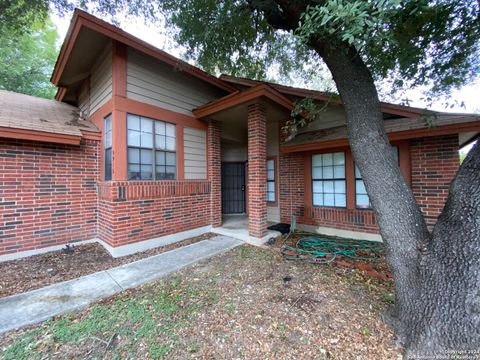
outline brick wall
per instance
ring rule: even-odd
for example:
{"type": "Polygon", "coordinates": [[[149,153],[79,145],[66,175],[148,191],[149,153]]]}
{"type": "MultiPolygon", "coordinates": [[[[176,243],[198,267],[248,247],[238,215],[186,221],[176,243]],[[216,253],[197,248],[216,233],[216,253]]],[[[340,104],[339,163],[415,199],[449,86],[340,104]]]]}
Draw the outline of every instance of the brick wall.
{"type": "Polygon", "coordinates": [[[217,121],[211,120],[208,125],[207,138],[207,166],[208,178],[211,182],[211,188],[210,201],[211,205],[210,216],[210,222],[213,227],[217,227],[221,226],[222,222],[221,177],[221,132],[220,125],[217,121]]]}
{"type": "MultiPolygon", "coordinates": [[[[35,142],[0,139],[0,255],[58,245],[98,237],[112,246],[120,246],[205,226],[221,220],[220,183],[207,180],[164,181],[160,182],[99,182],[97,203],[97,191],[99,142],[85,139],[80,146],[46,144],[35,142]]],[[[305,203],[305,185],[310,187],[304,153],[279,154],[280,179],[279,196],[282,222],[290,222],[292,213],[296,215],[299,223],[365,232],[378,232],[373,212],[368,210],[329,208],[313,208],[310,203],[305,203]]],[[[458,169],[458,136],[441,136],[410,141],[412,189],[430,225],[434,224],[437,217],[443,207],[450,183],[458,169]]],[[[266,140],[263,135],[264,115],[261,107],[250,108],[250,142],[255,150],[249,153],[250,183],[249,191],[257,195],[251,197],[250,212],[250,234],[261,238],[266,227],[265,176],[266,140]]],[[[212,162],[221,152],[209,142],[209,175],[220,175],[220,169],[212,166],[212,162]]],[[[209,141],[219,140],[220,130],[217,124],[209,129],[209,141]]]]}
{"type": "Polygon", "coordinates": [[[210,184],[208,180],[186,181],[173,181],[151,182],[146,181],[112,182],[103,182],[99,184],[99,219],[98,234],[99,238],[114,247],[151,239],[205,226],[210,225],[210,184]]]}
{"type": "Polygon", "coordinates": [[[280,180],[279,188],[280,212],[281,222],[290,223],[291,221],[292,214],[298,218],[304,216],[305,201],[304,196],[305,178],[304,153],[292,153],[290,154],[280,154],[279,158],[280,180]]]}
{"type": "Polygon", "coordinates": [[[0,255],[46,247],[96,238],[96,210],[97,206],[96,181],[98,176],[97,155],[99,148],[99,141],[84,140],[80,146],[46,144],[38,142],[20,141],[0,139],[0,255]]]}
{"type": "MultiPolygon", "coordinates": [[[[292,214],[296,215],[299,224],[327,227],[360,232],[378,233],[378,228],[374,213],[370,210],[350,208],[313,207],[310,200],[306,200],[305,193],[306,186],[311,186],[308,174],[311,170],[305,167],[305,157],[311,155],[302,153],[293,153],[291,154],[280,154],[279,160],[280,172],[280,199],[281,221],[290,223],[292,214]]],[[[410,140],[410,154],[412,190],[426,218],[427,224],[432,227],[444,206],[449,189],[449,185],[459,168],[458,143],[458,138],[455,134],[450,136],[434,137],[410,140]]],[[[354,186],[353,180],[347,179],[347,186],[354,186]]]]}
{"type": "Polygon", "coordinates": [[[372,233],[378,233],[378,228],[375,217],[374,212],[370,210],[360,209],[332,208],[327,208],[306,206],[304,210],[304,216],[301,216],[298,220],[299,223],[307,225],[326,227],[352,231],[372,233]]]}
{"type": "Polygon", "coordinates": [[[267,220],[266,183],[267,179],[266,174],[267,142],[265,105],[257,103],[248,106],[248,193],[249,235],[257,238],[261,238],[265,236],[267,231],[267,220]]]}
{"type": "Polygon", "coordinates": [[[444,206],[449,189],[449,186],[459,168],[458,138],[455,134],[449,136],[433,137],[418,139],[411,141],[411,160],[412,182],[412,189],[419,205],[426,219],[427,223],[430,227],[435,224],[437,218],[444,206]]]}

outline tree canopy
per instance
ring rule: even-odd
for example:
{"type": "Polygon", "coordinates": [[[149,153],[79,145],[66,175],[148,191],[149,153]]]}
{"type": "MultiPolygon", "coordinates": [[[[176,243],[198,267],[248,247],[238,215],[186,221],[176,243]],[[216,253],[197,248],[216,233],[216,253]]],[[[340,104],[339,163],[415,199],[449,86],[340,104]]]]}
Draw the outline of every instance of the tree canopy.
{"type": "Polygon", "coordinates": [[[396,89],[427,86],[432,94],[442,94],[471,81],[480,74],[479,40],[480,35],[478,2],[474,1],[384,0],[371,1],[349,0],[305,1],[291,2],[300,14],[299,21],[285,21],[282,8],[275,1],[255,0],[246,1],[230,0],[188,0],[180,2],[165,0],[161,6],[172,27],[177,29],[176,40],[189,49],[189,55],[197,60],[200,66],[210,71],[218,71],[259,78],[265,77],[264,69],[276,62],[287,74],[292,68],[318,62],[320,57],[308,46],[312,37],[329,39],[331,43],[346,43],[354,47],[363,58],[376,80],[390,78],[396,89]]]}
{"type": "Polygon", "coordinates": [[[31,95],[47,98],[53,98],[55,94],[56,89],[50,82],[50,78],[56,59],[58,52],[56,42],[58,37],[57,28],[48,18],[46,21],[38,21],[30,25],[28,32],[20,33],[15,29],[6,29],[0,39],[0,89],[8,90],[31,95]]]}

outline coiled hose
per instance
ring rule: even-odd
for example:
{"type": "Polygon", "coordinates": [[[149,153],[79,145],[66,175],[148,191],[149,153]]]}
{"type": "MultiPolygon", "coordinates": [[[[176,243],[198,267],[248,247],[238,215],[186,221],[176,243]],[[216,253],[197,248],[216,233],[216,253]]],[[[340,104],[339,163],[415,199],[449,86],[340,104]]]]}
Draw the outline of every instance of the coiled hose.
{"type": "Polygon", "coordinates": [[[286,260],[301,261],[318,264],[327,264],[336,260],[337,256],[341,255],[355,260],[372,261],[377,260],[384,251],[384,247],[381,242],[362,240],[323,237],[319,235],[300,231],[296,231],[285,234],[283,244],[280,251],[286,260]]]}

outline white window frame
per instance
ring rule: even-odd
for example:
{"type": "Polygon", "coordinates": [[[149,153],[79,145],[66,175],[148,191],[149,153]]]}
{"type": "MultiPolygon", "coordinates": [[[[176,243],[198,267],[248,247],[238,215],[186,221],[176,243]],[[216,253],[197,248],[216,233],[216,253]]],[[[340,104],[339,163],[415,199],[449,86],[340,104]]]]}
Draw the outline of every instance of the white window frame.
{"type": "Polygon", "coordinates": [[[163,121],[132,114],[127,114],[127,171],[129,180],[155,181],[164,180],[175,180],[177,177],[178,169],[176,147],[176,125],[168,122],[163,121]],[[132,171],[131,169],[138,166],[138,171],[132,171]],[[150,173],[150,176],[143,176],[144,173],[150,173]],[[147,158],[147,161],[142,161],[143,157],[147,158]],[[157,170],[163,168],[162,173],[157,170]],[[138,174],[138,176],[132,176],[132,174],[138,174]],[[136,159],[132,159],[135,155],[136,159]]]}
{"type": "Polygon", "coordinates": [[[104,137],[103,141],[104,147],[104,181],[112,181],[112,175],[113,171],[112,162],[112,115],[110,114],[104,118],[104,137]]]}
{"type": "Polygon", "coordinates": [[[346,208],[347,204],[346,179],[346,157],[345,152],[336,152],[332,153],[325,153],[312,155],[312,162],[311,166],[312,176],[312,205],[315,207],[327,207],[346,208]]]}
{"type": "Polygon", "coordinates": [[[269,158],[266,163],[267,181],[267,187],[266,191],[267,199],[267,203],[271,205],[276,203],[277,198],[276,187],[276,160],[273,158],[269,158]],[[273,200],[271,199],[270,194],[273,194],[273,200]]]}
{"type": "MultiPolygon", "coordinates": [[[[354,172],[355,194],[355,207],[358,209],[371,209],[371,203],[368,194],[366,190],[365,185],[359,170],[355,163],[354,165],[354,172]],[[368,200],[368,205],[364,200],[359,204],[359,198],[368,200]]],[[[392,146],[398,165],[400,165],[399,149],[398,146],[392,146]]]]}

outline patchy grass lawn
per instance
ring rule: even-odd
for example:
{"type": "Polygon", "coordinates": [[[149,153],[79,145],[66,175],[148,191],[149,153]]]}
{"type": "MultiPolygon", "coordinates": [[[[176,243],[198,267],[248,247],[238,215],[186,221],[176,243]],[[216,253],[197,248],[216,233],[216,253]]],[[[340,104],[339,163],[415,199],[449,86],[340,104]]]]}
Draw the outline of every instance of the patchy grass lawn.
{"type": "Polygon", "coordinates": [[[358,270],[285,261],[278,253],[270,249],[261,249],[245,245],[227,253],[185,269],[162,281],[120,294],[80,311],[62,316],[39,325],[0,336],[1,349],[0,357],[4,359],[156,359],[160,358],[181,359],[191,358],[212,359],[399,359],[401,354],[394,346],[392,332],[381,322],[381,315],[391,298],[391,282],[364,278],[358,270]],[[283,281],[287,277],[291,277],[291,281],[283,281]]]}

